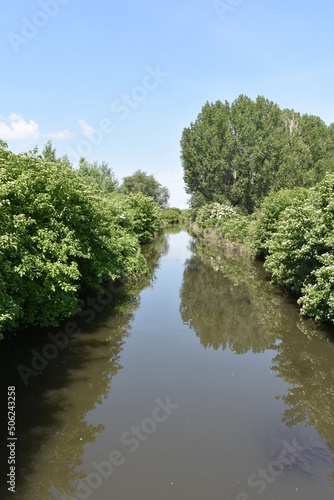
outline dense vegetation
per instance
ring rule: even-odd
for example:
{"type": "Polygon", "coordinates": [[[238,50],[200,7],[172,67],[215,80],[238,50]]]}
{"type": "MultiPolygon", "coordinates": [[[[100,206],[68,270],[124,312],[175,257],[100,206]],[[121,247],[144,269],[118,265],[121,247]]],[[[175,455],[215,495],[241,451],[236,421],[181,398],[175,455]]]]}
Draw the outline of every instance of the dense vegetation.
{"type": "Polygon", "coordinates": [[[130,176],[124,177],[122,185],[120,187],[120,192],[127,194],[134,193],[141,193],[147,196],[152,197],[157,204],[162,208],[166,208],[168,206],[168,202],[170,194],[167,188],[163,186],[155,179],[153,175],[149,175],[145,172],[138,170],[134,174],[130,176]]]}
{"type": "Polygon", "coordinates": [[[206,203],[227,201],[234,206],[238,206],[244,213],[252,213],[262,200],[270,191],[299,186],[310,187],[323,178],[326,171],[333,171],[334,145],[334,125],[328,126],[318,117],[300,114],[288,109],[282,110],[275,104],[260,96],[254,101],[242,94],[231,104],[218,101],[214,104],[206,103],[203,107],[195,122],[183,131],[181,142],[181,155],[187,192],[191,195],[191,205],[196,208],[206,203]]]}
{"type": "Polygon", "coordinates": [[[219,204],[218,202],[213,202],[213,203],[205,205],[197,211],[196,222],[201,232],[211,228],[216,229],[216,234],[232,242],[243,243],[246,241],[248,233],[250,217],[239,213],[236,208],[227,203],[223,204],[219,204]]]}
{"type": "Polygon", "coordinates": [[[265,259],[265,267],[275,283],[285,286],[297,294],[302,314],[311,316],[320,321],[334,321],[334,125],[327,126],[320,118],[297,113],[291,110],[280,110],[278,106],[259,96],[255,102],[241,95],[231,106],[227,103],[206,104],[195,123],[184,130],[181,142],[184,177],[188,191],[192,196],[193,217],[201,233],[211,230],[216,236],[225,238],[229,241],[243,243],[258,257],[265,259]]]}
{"type": "Polygon", "coordinates": [[[153,199],[140,194],[126,195],[116,192],[117,182],[107,164],[91,164],[82,158],[79,170],[74,170],[66,157],[58,160],[50,142],[41,155],[35,150],[25,154],[14,154],[8,150],[5,143],[0,142],[0,334],[20,325],[56,325],[59,319],[68,317],[77,311],[82,294],[101,290],[102,283],[107,280],[117,280],[126,276],[141,274],[147,270],[146,260],[141,253],[140,243],[150,240],[161,227],[160,209],[153,199]]]}
{"type": "MultiPolygon", "coordinates": [[[[309,191],[297,205],[293,202],[278,214],[277,221],[264,242],[268,253],[265,263],[265,267],[270,273],[274,282],[288,286],[300,295],[298,302],[301,306],[302,313],[312,316],[317,320],[334,322],[334,254],[333,250],[334,240],[334,174],[328,174],[323,181],[309,191]]],[[[255,232],[255,245],[256,243],[257,232],[255,232]]]]}

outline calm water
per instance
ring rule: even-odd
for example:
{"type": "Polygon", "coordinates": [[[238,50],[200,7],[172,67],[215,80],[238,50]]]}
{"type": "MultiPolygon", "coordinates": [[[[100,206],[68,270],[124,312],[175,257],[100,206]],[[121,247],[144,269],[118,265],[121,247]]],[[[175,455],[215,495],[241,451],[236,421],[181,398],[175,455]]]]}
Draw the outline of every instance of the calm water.
{"type": "MultiPolygon", "coordinates": [[[[7,385],[16,385],[17,441],[16,495],[8,494],[5,484],[6,464],[2,470],[0,497],[30,500],[58,499],[137,500],[261,500],[331,500],[334,496],[334,348],[332,331],[300,317],[294,301],[269,283],[260,265],[232,254],[211,249],[196,241],[185,231],[172,231],[145,249],[151,268],[151,275],[139,281],[130,291],[121,286],[113,290],[111,305],[86,307],[85,313],[76,319],[82,332],[62,349],[47,351],[53,359],[33,373],[25,372],[26,386],[16,369],[19,364],[31,369],[33,354],[41,353],[48,342],[46,332],[36,331],[1,344],[2,390],[5,395],[7,385]]],[[[1,454],[8,456],[4,439],[1,454]]]]}

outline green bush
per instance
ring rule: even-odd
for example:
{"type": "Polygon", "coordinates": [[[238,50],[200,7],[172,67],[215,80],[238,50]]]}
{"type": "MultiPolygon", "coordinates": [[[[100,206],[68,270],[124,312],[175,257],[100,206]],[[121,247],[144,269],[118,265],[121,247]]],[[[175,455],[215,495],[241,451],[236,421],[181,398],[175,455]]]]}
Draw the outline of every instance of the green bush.
{"type": "Polygon", "coordinates": [[[250,243],[254,254],[266,256],[265,267],[274,283],[288,287],[299,295],[298,303],[301,307],[301,313],[313,317],[318,321],[334,321],[334,174],[328,173],[324,179],[312,189],[298,188],[271,193],[262,203],[250,224],[249,217],[239,214],[235,208],[227,204],[211,203],[198,210],[196,221],[201,232],[213,227],[216,232],[232,242],[250,243]]]}
{"type": "Polygon", "coordinates": [[[131,195],[115,194],[110,199],[110,210],[119,225],[125,229],[128,233],[136,235],[140,243],[144,243],[153,239],[162,229],[162,220],[161,209],[153,199],[140,193],[130,194],[131,195]]]}
{"type": "Polygon", "coordinates": [[[307,203],[298,208],[288,208],[283,211],[276,226],[276,230],[268,244],[269,250],[269,254],[265,262],[265,267],[269,272],[274,282],[290,287],[293,291],[300,292],[304,284],[305,279],[313,269],[317,267],[318,263],[317,259],[318,255],[322,253],[323,246],[321,225],[318,226],[316,219],[321,217],[321,211],[315,209],[314,205],[307,203]]]}
{"type": "Polygon", "coordinates": [[[182,209],[181,212],[181,223],[189,223],[195,220],[194,211],[193,209],[182,209]]]}
{"type": "Polygon", "coordinates": [[[196,222],[201,230],[213,228],[217,228],[221,235],[232,242],[243,242],[246,240],[248,233],[249,221],[249,217],[239,214],[236,209],[228,204],[222,204],[215,202],[210,204],[206,205],[199,209],[197,213],[196,222]]]}
{"type": "Polygon", "coordinates": [[[302,188],[296,188],[294,189],[283,189],[277,192],[271,192],[263,201],[259,209],[254,213],[252,222],[249,229],[250,237],[250,246],[255,256],[259,257],[263,257],[268,254],[269,250],[268,245],[271,238],[276,231],[277,225],[280,215],[286,208],[299,206],[306,198],[309,190],[302,188]]]}
{"type": "Polygon", "coordinates": [[[157,227],[158,221],[153,203],[137,195],[127,200],[135,228],[131,233],[121,226],[112,209],[112,200],[100,197],[90,185],[73,171],[68,163],[46,161],[27,155],[16,155],[4,148],[0,149],[0,333],[20,325],[56,325],[58,320],[72,315],[77,309],[81,294],[88,290],[99,290],[103,281],[110,279],[115,280],[126,274],[142,273],[146,268],[146,262],[140,251],[138,238],[147,239],[157,227]]]}
{"type": "Polygon", "coordinates": [[[302,291],[302,295],[298,302],[302,306],[301,311],[304,315],[314,316],[317,321],[330,321],[334,322],[334,174],[327,174],[324,180],[315,188],[313,198],[314,213],[313,224],[315,229],[312,235],[313,240],[317,239],[316,246],[317,252],[315,269],[310,274],[305,281],[302,291]]]}
{"type": "Polygon", "coordinates": [[[197,214],[196,221],[199,226],[204,229],[216,226],[219,222],[235,217],[237,214],[236,210],[228,204],[221,204],[217,202],[213,202],[204,206],[198,210],[197,214]]]}
{"type": "Polygon", "coordinates": [[[269,254],[264,265],[271,275],[273,281],[290,288],[301,295],[298,302],[302,307],[301,312],[322,321],[334,321],[334,255],[333,251],[334,235],[334,174],[327,174],[324,180],[314,188],[310,189],[308,196],[300,206],[287,208],[280,214],[276,229],[268,243],[269,254]]]}
{"type": "Polygon", "coordinates": [[[237,214],[232,218],[226,219],[220,223],[222,229],[222,233],[223,237],[233,242],[246,243],[248,239],[249,227],[250,221],[250,217],[243,215],[237,214]]]}
{"type": "Polygon", "coordinates": [[[334,322],[334,254],[328,252],[318,258],[321,267],[311,272],[302,289],[302,295],[297,302],[301,305],[301,313],[315,318],[316,321],[330,321],[334,322]]]}
{"type": "Polygon", "coordinates": [[[172,207],[170,208],[164,209],[162,212],[162,217],[165,222],[169,224],[176,224],[180,223],[182,216],[181,210],[178,208],[172,207]]]}

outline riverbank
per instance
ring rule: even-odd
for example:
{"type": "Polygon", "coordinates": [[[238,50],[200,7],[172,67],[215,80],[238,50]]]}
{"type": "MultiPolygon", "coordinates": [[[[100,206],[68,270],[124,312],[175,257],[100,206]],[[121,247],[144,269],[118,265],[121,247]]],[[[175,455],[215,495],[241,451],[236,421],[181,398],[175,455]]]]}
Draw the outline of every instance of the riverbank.
{"type": "Polygon", "coordinates": [[[2,284],[0,292],[0,339],[5,335],[10,335],[18,328],[33,326],[43,327],[58,326],[59,322],[72,317],[80,307],[83,297],[103,292],[103,283],[144,275],[148,270],[147,262],[141,252],[141,244],[152,240],[162,227],[160,208],[151,197],[138,193],[123,194],[114,190],[107,191],[78,170],[73,168],[66,159],[44,158],[35,154],[15,154],[0,144],[0,252],[0,277],[2,284]]]}
{"type": "Polygon", "coordinates": [[[246,245],[242,243],[238,242],[233,242],[228,239],[221,234],[221,228],[217,227],[205,229],[200,229],[196,223],[189,223],[189,231],[196,236],[201,239],[210,246],[214,246],[219,248],[231,250],[238,254],[243,255],[251,256],[251,252],[250,248],[246,245]]]}
{"type": "Polygon", "coordinates": [[[272,282],[295,294],[302,315],[314,318],[316,322],[334,323],[334,295],[333,274],[334,264],[333,241],[334,215],[333,207],[334,193],[334,174],[327,174],[322,182],[309,189],[302,188],[286,189],[271,193],[263,201],[260,207],[251,215],[239,214],[238,209],[228,204],[213,203],[205,205],[198,210],[196,216],[197,234],[209,243],[225,247],[227,245],[239,251],[247,249],[252,256],[264,261],[264,266],[272,282]]]}

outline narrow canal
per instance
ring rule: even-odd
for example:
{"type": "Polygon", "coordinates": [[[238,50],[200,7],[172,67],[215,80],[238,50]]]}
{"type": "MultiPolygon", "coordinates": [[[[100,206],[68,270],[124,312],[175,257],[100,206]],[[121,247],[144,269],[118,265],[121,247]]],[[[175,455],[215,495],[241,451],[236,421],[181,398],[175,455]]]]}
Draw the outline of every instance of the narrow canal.
{"type": "Polygon", "coordinates": [[[98,299],[90,297],[81,315],[44,337],[37,331],[1,344],[2,384],[16,387],[17,443],[16,494],[12,495],[2,481],[0,497],[22,500],[72,499],[121,500],[315,500],[331,500],[334,495],[334,355],[333,330],[301,318],[294,300],[269,283],[261,265],[240,256],[207,247],[184,231],[178,229],[165,234],[144,249],[152,269],[150,275],[140,280],[130,289],[120,286],[98,299]]]}

